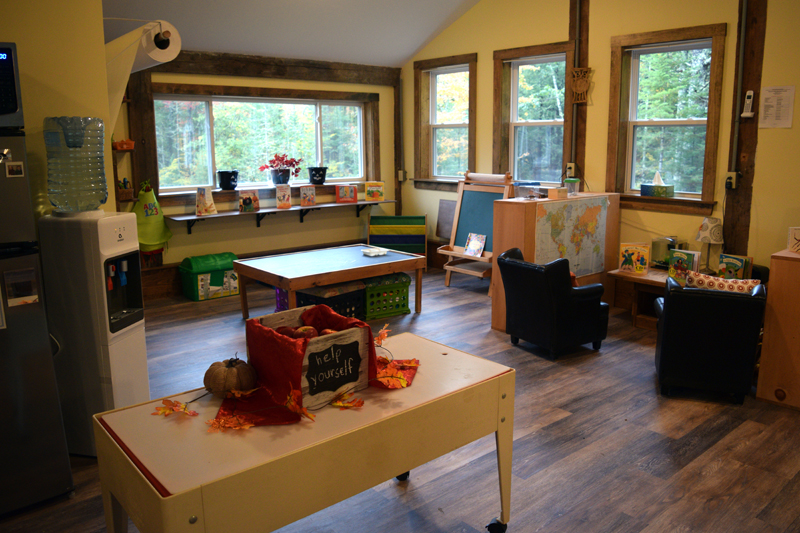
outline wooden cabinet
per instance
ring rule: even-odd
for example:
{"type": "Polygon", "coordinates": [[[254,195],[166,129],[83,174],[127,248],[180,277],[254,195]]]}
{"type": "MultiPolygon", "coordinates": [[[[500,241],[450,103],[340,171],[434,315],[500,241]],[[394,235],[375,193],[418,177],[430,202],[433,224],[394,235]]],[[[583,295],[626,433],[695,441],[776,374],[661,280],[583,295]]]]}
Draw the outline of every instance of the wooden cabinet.
{"type": "Polygon", "coordinates": [[[800,255],[787,250],[771,255],[770,272],[761,358],[757,389],[757,397],[763,400],[800,409],[800,304],[800,255]]]}
{"type": "MultiPolygon", "coordinates": [[[[493,247],[495,260],[502,252],[515,247],[521,250],[526,261],[533,262],[536,255],[537,214],[539,206],[544,202],[568,202],[585,198],[604,196],[608,198],[605,232],[604,266],[603,272],[577,278],[581,285],[600,282],[606,284],[606,271],[617,268],[617,257],[619,250],[619,193],[580,193],[577,197],[566,199],[541,199],[531,200],[520,198],[495,201],[493,215],[493,247]]],[[[491,287],[492,311],[491,328],[505,331],[506,319],[505,294],[499,270],[492,278],[491,287]]],[[[607,286],[604,300],[610,297],[613,286],[607,286]]],[[[573,231],[573,228],[563,228],[563,231],[573,231]]],[[[557,254],[545,262],[557,259],[557,254]]]]}

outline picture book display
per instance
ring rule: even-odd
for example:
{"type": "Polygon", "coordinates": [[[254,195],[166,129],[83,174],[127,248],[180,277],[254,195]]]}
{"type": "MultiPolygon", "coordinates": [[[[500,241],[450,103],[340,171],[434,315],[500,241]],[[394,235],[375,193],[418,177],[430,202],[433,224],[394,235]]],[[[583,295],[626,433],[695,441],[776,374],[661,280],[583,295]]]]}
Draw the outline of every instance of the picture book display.
{"type": "Polygon", "coordinates": [[[217,213],[212,194],[212,187],[198,187],[196,193],[196,212],[195,214],[199,216],[217,214],[217,213]]]}
{"type": "Polygon", "coordinates": [[[480,257],[483,251],[485,245],[486,237],[485,235],[473,233],[469,233],[464,252],[466,256],[467,255],[471,256],[480,257]]]}
{"type": "Polygon", "coordinates": [[[244,190],[239,192],[239,212],[256,212],[260,210],[260,205],[257,190],[244,190]]]}
{"type": "Polygon", "coordinates": [[[645,243],[622,243],[620,246],[620,256],[619,271],[642,275],[646,274],[649,270],[650,256],[650,245],[645,243]]]}
{"type": "Polygon", "coordinates": [[[728,254],[720,254],[719,258],[718,277],[725,279],[750,279],[752,275],[752,267],[753,257],[740,256],[728,254]]]}
{"type": "Polygon", "coordinates": [[[356,186],[352,185],[335,185],[335,195],[337,203],[356,203],[358,199],[356,186]]]}
{"type": "Polygon", "coordinates": [[[300,187],[300,205],[304,207],[311,206],[315,205],[315,188],[314,184],[309,186],[304,186],[300,187]]]}
{"type": "Polygon", "coordinates": [[[365,200],[370,201],[382,201],[385,199],[384,190],[384,182],[371,182],[369,181],[365,183],[365,200]]]}
{"type": "Polygon", "coordinates": [[[277,208],[282,209],[287,209],[291,207],[291,189],[290,185],[286,184],[279,184],[275,186],[276,188],[276,204],[277,208]]]}
{"type": "Polygon", "coordinates": [[[699,271],[700,251],[678,250],[674,249],[670,251],[669,268],[668,275],[677,281],[681,286],[685,286],[687,273],[691,271],[695,272],[699,271]]]}

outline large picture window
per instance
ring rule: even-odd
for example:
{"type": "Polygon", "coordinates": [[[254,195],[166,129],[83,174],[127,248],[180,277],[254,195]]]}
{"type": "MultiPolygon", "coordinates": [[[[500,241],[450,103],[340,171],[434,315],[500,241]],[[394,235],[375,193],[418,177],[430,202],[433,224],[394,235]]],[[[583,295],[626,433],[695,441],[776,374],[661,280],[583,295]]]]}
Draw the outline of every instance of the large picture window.
{"type": "MultiPolygon", "coordinates": [[[[254,186],[270,185],[270,173],[258,171],[276,153],[303,160],[302,166],[328,166],[327,180],[364,180],[364,156],[362,104],[357,102],[339,102],[169,95],[154,95],[159,185],[162,192],[215,184],[215,169],[239,169],[238,183],[254,186]]],[[[303,172],[295,180],[299,182],[309,180],[303,172]]]]}
{"type": "Polygon", "coordinates": [[[628,208],[680,213],[710,215],[713,210],[719,128],[723,60],[726,24],[710,25],[612,37],[611,78],[606,191],[622,193],[621,207],[628,208]],[[674,185],[675,198],[642,197],[639,193],[642,183],[652,183],[657,172],[667,185],[674,185]]]}
{"type": "Polygon", "coordinates": [[[556,54],[512,62],[510,144],[510,156],[513,163],[512,175],[518,180],[533,180],[543,182],[559,182],[562,175],[564,137],[566,54],[556,54]]]}

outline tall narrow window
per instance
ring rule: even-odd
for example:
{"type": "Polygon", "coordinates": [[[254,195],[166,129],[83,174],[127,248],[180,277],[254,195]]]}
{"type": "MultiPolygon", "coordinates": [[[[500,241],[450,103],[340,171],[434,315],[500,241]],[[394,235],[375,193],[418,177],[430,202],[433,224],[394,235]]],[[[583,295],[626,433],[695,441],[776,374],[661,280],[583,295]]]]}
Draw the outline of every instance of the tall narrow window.
{"type": "Polygon", "coordinates": [[[625,208],[709,216],[713,212],[718,148],[726,23],[611,37],[610,99],[606,183],[606,191],[622,193],[620,207],[625,208]],[[665,184],[674,186],[674,197],[667,198],[640,195],[641,184],[652,184],[657,172],[665,184]]]}
{"type": "Polygon", "coordinates": [[[414,62],[415,89],[414,94],[415,180],[439,179],[448,182],[463,176],[466,170],[474,170],[476,138],[475,109],[477,54],[464,55],[418,61],[414,62]]]}
{"type": "Polygon", "coordinates": [[[651,183],[657,171],[665,183],[673,185],[676,195],[699,197],[702,191],[709,97],[711,54],[711,39],[671,45],[638,48],[631,51],[631,75],[626,178],[626,192],[638,192],[642,183],[651,183]]]}
{"type": "Polygon", "coordinates": [[[566,54],[557,54],[512,62],[510,142],[510,157],[513,162],[512,175],[518,180],[531,180],[547,182],[559,182],[562,174],[564,138],[566,54]]]}
{"type": "Polygon", "coordinates": [[[451,177],[463,176],[468,167],[469,88],[469,73],[466,67],[435,71],[431,73],[431,112],[432,146],[434,176],[451,177]]]}

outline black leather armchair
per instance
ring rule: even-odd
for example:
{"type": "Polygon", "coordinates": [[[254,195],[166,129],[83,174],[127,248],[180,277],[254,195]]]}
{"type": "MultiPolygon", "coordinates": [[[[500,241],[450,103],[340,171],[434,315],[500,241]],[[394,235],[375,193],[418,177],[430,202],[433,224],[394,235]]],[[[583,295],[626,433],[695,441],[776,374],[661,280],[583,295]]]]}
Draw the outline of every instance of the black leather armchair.
{"type": "Polygon", "coordinates": [[[497,260],[504,286],[506,301],[506,331],[511,337],[511,342],[516,345],[521,338],[550,351],[551,359],[569,349],[591,342],[595,350],[599,350],[603,339],[607,336],[609,305],[600,301],[604,288],[600,283],[579,287],[572,287],[568,259],[558,259],[542,266],[524,261],[522,253],[517,247],[501,253],[497,260]]]}
{"type": "Polygon", "coordinates": [[[658,320],[658,328],[655,361],[661,394],[668,396],[672,387],[700,389],[732,394],[737,403],[741,403],[751,388],[766,303],[766,290],[763,285],[758,285],[750,293],[737,293],[707,289],[685,288],[668,277],[664,298],[657,298],[654,305],[658,320]]]}

